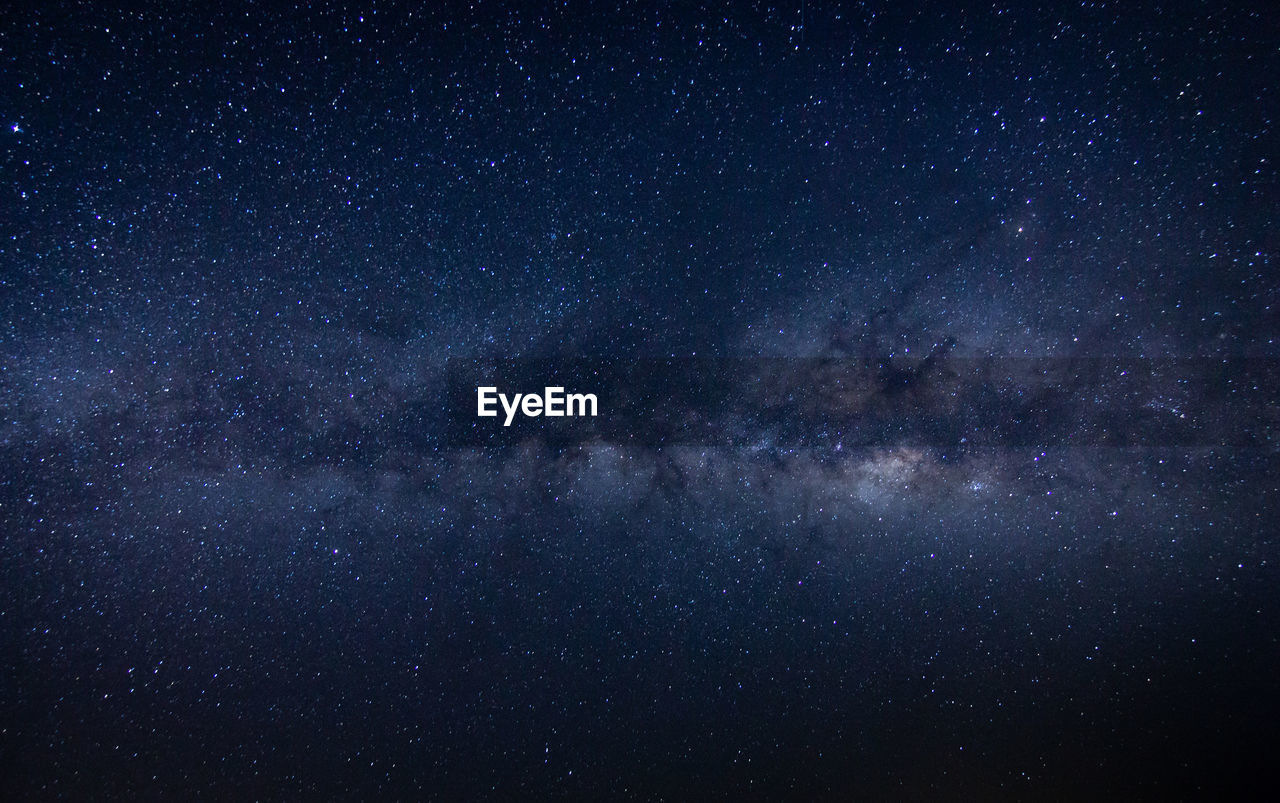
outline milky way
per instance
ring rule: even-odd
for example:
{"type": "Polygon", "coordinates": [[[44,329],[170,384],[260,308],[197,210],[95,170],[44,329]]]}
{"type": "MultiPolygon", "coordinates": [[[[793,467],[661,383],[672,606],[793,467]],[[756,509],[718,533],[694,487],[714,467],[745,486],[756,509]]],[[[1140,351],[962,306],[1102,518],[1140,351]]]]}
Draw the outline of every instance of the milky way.
{"type": "Polygon", "coordinates": [[[1274,271],[1276,29],[1260,10],[930,8],[812,3],[675,8],[639,3],[501,4],[119,11],[47,4],[4,15],[0,243],[0,720],[7,786],[21,797],[696,798],[1210,797],[1246,790],[1273,753],[1277,695],[1277,283],[1274,271]],[[474,416],[479,379],[511,391],[556,384],[601,395],[597,417],[504,421],[474,416]]]}

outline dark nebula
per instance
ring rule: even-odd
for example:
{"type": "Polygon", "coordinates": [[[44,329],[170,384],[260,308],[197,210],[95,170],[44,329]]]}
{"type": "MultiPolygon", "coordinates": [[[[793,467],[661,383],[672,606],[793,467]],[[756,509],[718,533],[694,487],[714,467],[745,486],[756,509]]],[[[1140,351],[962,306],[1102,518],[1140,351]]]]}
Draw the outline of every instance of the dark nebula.
{"type": "Polygon", "coordinates": [[[1280,711],[1280,578],[1277,573],[1280,280],[1275,271],[1277,16],[1256,4],[932,5],[893,3],[576,3],[221,4],[119,8],[63,1],[11,8],[0,19],[0,783],[8,799],[407,799],[1236,799],[1267,779],[1280,711]],[[601,396],[597,417],[503,421],[474,415],[481,381],[523,393],[554,384],[601,396]]]}

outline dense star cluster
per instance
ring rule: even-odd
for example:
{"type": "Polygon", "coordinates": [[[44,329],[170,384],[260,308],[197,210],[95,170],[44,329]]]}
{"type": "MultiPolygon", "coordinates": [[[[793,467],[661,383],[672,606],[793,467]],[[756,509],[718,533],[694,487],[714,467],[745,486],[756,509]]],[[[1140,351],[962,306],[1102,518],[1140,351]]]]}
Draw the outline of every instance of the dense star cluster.
{"type": "Polygon", "coordinates": [[[566,3],[218,3],[191,8],[39,2],[0,16],[0,785],[21,799],[203,795],[216,798],[535,799],[1208,797],[1247,789],[1273,756],[1279,658],[1280,278],[1276,276],[1277,15],[1248,3],[1204,6],[843,3],[566,3]],[[475,417],[478,383],[523,392],[554,384],[600,395],[599,415],[553,421],[475,417]]]}

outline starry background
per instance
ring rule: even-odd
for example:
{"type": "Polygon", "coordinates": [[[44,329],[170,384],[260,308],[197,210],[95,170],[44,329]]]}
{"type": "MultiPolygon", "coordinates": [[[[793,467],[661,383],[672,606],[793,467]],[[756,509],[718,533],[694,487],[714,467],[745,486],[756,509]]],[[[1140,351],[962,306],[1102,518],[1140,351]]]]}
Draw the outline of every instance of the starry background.
{"type": "MultiPolygon", "coordinates": [[[[1276,15],[1255,4],[936,5],[803,3],[518,3],[208,4],[187,9],[58,2],[9,7],[0,23],[0,774],[17,798],[152,796],[387,798],[986,796],[1204,797],[1247,789],[1274,754],[1277,714],[1276,395],[1265,368],[1276,355],[1276,15]],[[748,390],[735,404],[685,409],[675,422],[638,416],[565,442],[532,429],[493,445],[450,438],[449,366],[487,359],[640,358],[732,359],[748,390]],[[850,437],[860,414],[898,409],[840,384],[896,370],[935,418],[967,420],[944,400],[967,395],[966,366],[1172,356],[1179,367],[1136,383],[1071,385],[1097,409],[1052,445],[968,436],[907,442],[850,437]],[[1114,440],[1102,418],[1146,427],[1147,436],[1114,440]],[[832,377],[832,355],[873,372],[832,377]],[[1177,425],[1192,433],[1168,446],[1158,435],[1177,425]],[[710,418],[715,438],[679,429],[710,418]],[[1253,367],[1223,378],[1223,358],[1253,367]]],[[[1006,370],[1001,403],[1062,389],[1057,376],[1006,370]]]]}

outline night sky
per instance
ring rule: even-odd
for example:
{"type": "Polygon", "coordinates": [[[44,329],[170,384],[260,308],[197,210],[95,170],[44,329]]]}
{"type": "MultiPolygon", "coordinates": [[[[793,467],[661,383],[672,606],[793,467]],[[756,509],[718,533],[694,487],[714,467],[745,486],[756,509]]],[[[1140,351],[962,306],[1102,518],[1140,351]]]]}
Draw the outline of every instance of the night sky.
{"type": "Polygon", "coordinates": [[[1276,170],[1280,16],[1260,3],[929,4],[891,3],[367,3],[357,8],[228,2],[204,4],[34,3],[0,10],[0,782],[8,799],[201,797],[207,799],[1198,799],[1243,792],[1275,770],[1280,671],[1280,337],[1276,170]],[[475,417],[474,387],[486,376],[514,392],[560,383],[601,397],[597,418],[500,421],[475,417]]]}

